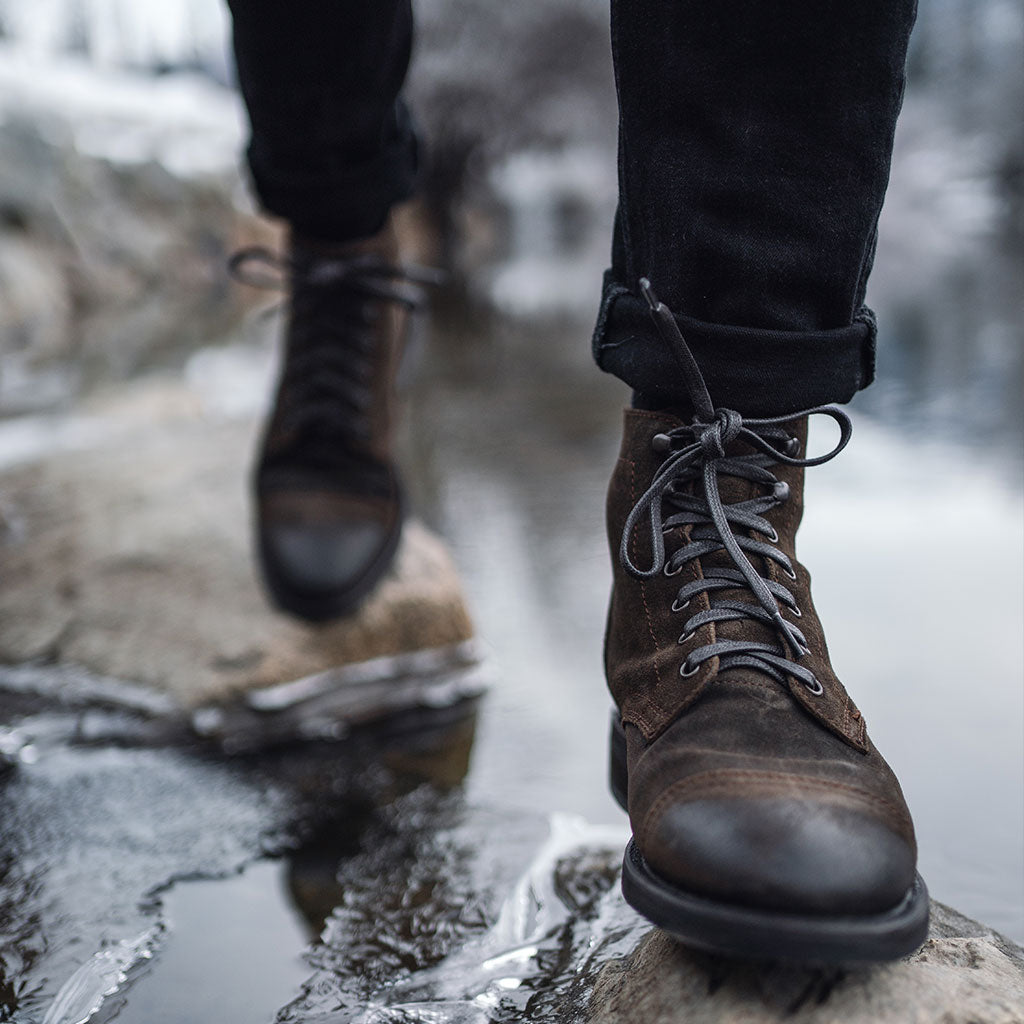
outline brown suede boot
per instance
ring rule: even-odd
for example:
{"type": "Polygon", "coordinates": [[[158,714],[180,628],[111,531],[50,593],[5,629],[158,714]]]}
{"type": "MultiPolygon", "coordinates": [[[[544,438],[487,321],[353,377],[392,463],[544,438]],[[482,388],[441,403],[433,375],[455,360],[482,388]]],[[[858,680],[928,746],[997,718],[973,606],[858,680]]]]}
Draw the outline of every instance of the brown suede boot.
{"type": "Polygon", "coordinates": [[[713,409],[704,382],[670,314],[646,288],[660,332],[676,353],[697,413],[687,422],[669,412],[627,411],[621,453],[610,486],[607,517],[615,573],[606,644],[607,681],[620,711],[612,729],[612,789],[631,817],[633,836],[624,863],[623,890],[637,910],[687,943],[715,952],[746,957],[849,964],[898,958],[911,952],[926,938],[928,894],[917,872],[913,825],[897,780],[867,736],[863,719],[834,673],[810,593],[810,578],[795,556],[795,535],[802,514],[803,468],[835,456],[849,438],[849,418],[837,407],[817,408],[839,422],[843,436],[835,451],[814,460],[805,457],[807,415],[791,420],[744,420],[733,411],[713,409]]]}
{"type": "MultiPolygon", "coordinates": [[[[284,610],[311,621],[325,620],[351,612],[389,568],[400,537],[403,518],[402,490],[392,454],[396,399],[395,379],[402,354],[408,313],[421,299],[419,286],[430,276],[425,272],[396,265],[397,242],[390,225],[373,238],[347,244],[325,244],[293,236],[290,259],[283,265],[291,281],[290,313],[276,401],[266,429],[255,475],[257,538],[264,577],[273,600],[284,610]]],[[[262,251],[250,251],[235,259],[236,266],[254,260],[275,261],[262,251]]]]}

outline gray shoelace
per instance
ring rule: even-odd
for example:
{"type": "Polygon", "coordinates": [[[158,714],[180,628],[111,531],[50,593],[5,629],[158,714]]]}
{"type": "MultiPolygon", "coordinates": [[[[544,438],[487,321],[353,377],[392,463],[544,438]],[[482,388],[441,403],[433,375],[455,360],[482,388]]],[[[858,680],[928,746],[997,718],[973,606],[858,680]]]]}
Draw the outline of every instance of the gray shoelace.
{"type": "Polygon", "coordinates": [[[774,462],[807,468],[830,461],[844,449],[853,433],[850,417],[837,406],[820,406],[778,417],[745,420],[737,411],[714,407],[702,374],[670,310],[656,298],[647,278],[639,282],[657,329],[679,365],[695,413],[691,423],[654,436],[651,446],[666,458],[626,519],[619,551],[620,562],[629,573],[640,579],[677,575],[687,562],[724,550],[736,568],[705,567],[701,577],[680,587],[671,609],[680,612],[701,592],[709,594],[709,607],[688,618],[679,642],[688,641],[698,629],[707,624],[749,619],[775,630],[779,644],[750,640],[718,640],[691,651],[680,667],[681,676],[695,675],[702,663],[717,657],[720,671],[743,667],[759,670],[785,685],[787,675],[796,678],[814,695],[824,691],[810,669],[797,663],[809,652],[804,633],[783,617],[780,602],[796,617],[802,614],[790,589],[756,571],[749,555],[777,564],[791,581],[797,578],[789,557],[775,546],[778,535],[763,514],[789,500],[789,487],[768,469],[774,462]],[[831,451],[813,458],[797,458],[798,442],[782,427],[786,422],[817,414],[827,415],[838,423],[841,438],[831,451]],[[724,505],[719,492],[718,476],[734,476],[767,488],[763,496],[724,505]],[[638,567],[629,555],[629,541],[643,516],[649,516],[652,562],[648,569],[638,567]],[[666,556],[665,533],[689,525],[688,543],[666,556]],[[715,592],[742,589],[752,591],[757,603],[715,597],[715,592]],[[751,454],[727,455],[728,447],[739,440],[756,450],[751,454]],[[686,494],[690,482],[699,481],[695,494],[686,494]],[[763,535],[767,541],[753,539],[751,532],[763,535]]]}
{"type": "Polygon", "coordinates": [[[323,256],[289,259],[260,246],[238,250],[229,260],[229,271],[236,280],[253,287],[277,290],[291,290],[294,345],[286,364],[289,400],[288,426],[299,434],[309,425],[314,431],[368,439],[370,430],[367,418],[373,399],[373,365],[376,335],[374,329],[381,303],[394,303],[411,310],[423,305],[425,286],[439,284],[444,276],[433,269],[411,264],[397,264],[371,254],[346,257],[323,256]]]}

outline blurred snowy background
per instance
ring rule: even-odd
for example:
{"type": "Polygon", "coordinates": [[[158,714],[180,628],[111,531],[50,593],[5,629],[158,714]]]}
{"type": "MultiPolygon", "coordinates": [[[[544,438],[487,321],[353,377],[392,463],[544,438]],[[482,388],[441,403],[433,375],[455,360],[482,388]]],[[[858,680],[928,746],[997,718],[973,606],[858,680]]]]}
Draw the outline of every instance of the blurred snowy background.
{"type": "MultiPolygon", "coordinates": [[[[125,372],[155,352],[208,341],[238,312],[224,283],[223,256],[251,226],[251,210],[239,170],[244,118],[232,89],[226,5],[212,0],[0,0],[0,414],[51,403],[75,387],[71,367],[54,364],[73,352],[76,374],[125,372]]],[[[523,0],[514,4],[460,0],[422,0],[416,6],[420,32],[410,91],[429,146],[426,204],[450,265],[465,270],[471,293],[510,314],[592,314],[614,201],[615,118],[604,0],[523,0]]],[[[1021,59],[1024,13],[1020,0],[930,0],[921,10],[910,62],[911,76],[872,299],[895,316],[882,326],[936,352],[970,351],[984,380],[1021,380],[1013,311],[1019,295],[1005,261],[975,282],[971,267],[996,250],[1017,256],[1024,237],[1024,64],[1021,59]],[[964,322],[964,302],[986,308],[985,323],[964,322]]],[[[1002,411],[1020,426],[1020,402],[1006,395],[1002,411]]],[[[986,434],[1003,434],[998,424],[984,423],[986,434]]]]}
{"type": "MultiPolygon", "coordinates": [[[[153,359],[175,358],[224,334],[239,314],[237,293],[226,287],[225,253],[256,230],[240,164],[245,119],[232,88],[226,7],[216,0],[0,0],[0,415],[52,407],[97,378],[128,375],[153,359]]],[[[409,91],[430,148],[424,203],[444,256],[474,298],[516,317],[571,315],[582,323],[593,314],[615,198],[615,115],[604,0],[523,0],[514,4],[460,0],[422,0],[416,6],[420,32],[409,91]]],[[[1019,0],[932,0],[922,7],[911,54],[910,79],[871,299],[882,314],[881,384],[862,400],[865,407],[900,416],[910,400],[914,422],[941,431],[962,415],[985,441],[1013,442],[1023,424],[1019,269],[1024,235],[1024,4],[1019,0]],[[956,378],[960,401],[941,385],[956,378]]]]}

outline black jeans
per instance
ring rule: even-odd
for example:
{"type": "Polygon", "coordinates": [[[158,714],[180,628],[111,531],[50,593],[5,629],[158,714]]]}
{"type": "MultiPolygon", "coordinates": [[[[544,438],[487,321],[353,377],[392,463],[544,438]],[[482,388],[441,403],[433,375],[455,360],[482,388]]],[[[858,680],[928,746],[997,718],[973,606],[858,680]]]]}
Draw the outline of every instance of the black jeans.
{"type": "MultiPolygon", "coordinates": [[[[862,305],[888,176],[894,128],[903,93],[905,56],[917,0],[702,0],[611,0],[613,55],[619,99],[619,211],[593,346],[596,361],[655,404],[679,403],[684,397],[673,358],[660,342],[636,288],[643,275],[674,313],[704,372],[714,401],[749,415],[783,414],[826,401],[847,401],[873,377],[875,318],[862,305]]],[[[392,204],[411,196],[416,183],[417,144],[399,96],[409,56],[413,20],[409,0],[307,0],[286,6],[273,0],[232,0],[238,73],[254,130],[248,159],[262,205],[307,234],[340,240],[371,234],[382,225],[392,204]]]]}

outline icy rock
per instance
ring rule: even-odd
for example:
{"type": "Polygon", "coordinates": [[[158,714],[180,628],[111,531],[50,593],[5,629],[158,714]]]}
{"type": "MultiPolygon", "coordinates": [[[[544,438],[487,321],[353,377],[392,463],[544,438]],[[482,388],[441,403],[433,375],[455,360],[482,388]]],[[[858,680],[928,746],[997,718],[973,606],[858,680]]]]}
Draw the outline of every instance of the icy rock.
{"type": "Polygon", "coordinates": [[[1024,950],[942,904],[932,903],[931,935],[920,951],[899,963],[848,973],[731,963],[685,949],[659,930],[651,930],[628,957],[606,964],[597,980],[590,1001],[589,1024],[616,1024],[637,1021],[653,1024],[775,1024],[907,1024],[1019,1024],[1024,1018],[1024,950]]]}
{"type": "MultiPolygon", "coordinates": [[[[143,384],[98,401],[73,418],[9,424],[26,436],[0,436],[0,450],[20,445],[26,462],[0,477],[4,500],[0,513],[0,554],[4,567],[0,592],[0,660],[12,665],[41,659],[50,664],[80,666],[98,675],[140,684],[187,709],[237,696],[274,692],[271,711],[310,694],[280,689],[280,684],[306,679],[314,695],[325,674],[348,665],[357,685],[389,670],[415,675],[426,652],[436,652],[429,669],[447,652],[463,663],[473,631],[456,570],[443,543],[420,524],[409,523],[393,569],[355,616],[322,626],[310,626],[271,610],[257,579],[251,552],[247,469],[258,423],[250,416],[226,416],[212,409],[197,390],[174,380],[143,384]],[[32,426],[47,456],[32,462],[32,426]]],[[[359,714],[370,714],[361,697],[359,714]]]]}
{"type": "Polygon", "coordinates": [[[124,940],[97,953],[80,967],[62,987],[43,1020],[43,1024],[82,1024],[91,1020],[107,997],[117,992],[125,982],[128,970],[142,960],[149,959],[155,940],[155,929],[130,940],[124,940]]]}

